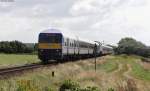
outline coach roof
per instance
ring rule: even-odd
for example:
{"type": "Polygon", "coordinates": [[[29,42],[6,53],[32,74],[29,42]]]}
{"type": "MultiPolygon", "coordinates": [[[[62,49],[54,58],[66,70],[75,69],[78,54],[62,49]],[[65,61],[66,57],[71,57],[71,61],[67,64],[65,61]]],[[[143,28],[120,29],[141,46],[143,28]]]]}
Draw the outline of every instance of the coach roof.
{"type": "Polygon", "coordinates": [[[76,36],[69,31],[57,29],[49,28],[51,29],[47,29],[41,32],[42,33],[59,33],[63,35],[65,37],[73,39],[77,39],[77,36],[76,36]]]}
{"type": "Polygon", "coordinates": [[[42,33],[60,33],[65,37],[73,39],[82,41],[94,44],[95,42],[85,39],[84,39],[80,37],[76,36],[69,31],[65,31],[65,30],[62,31],[58,29],[49,28],[51,29],[47,29],[41,32],[42,33]]]}

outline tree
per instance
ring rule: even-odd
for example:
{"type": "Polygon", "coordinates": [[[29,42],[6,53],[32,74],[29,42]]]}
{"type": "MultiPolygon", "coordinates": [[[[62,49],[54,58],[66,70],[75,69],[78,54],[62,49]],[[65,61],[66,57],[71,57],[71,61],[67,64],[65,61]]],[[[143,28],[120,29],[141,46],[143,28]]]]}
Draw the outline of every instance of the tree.
{"type": "Polygon", "coordinates": [[[7,41],[4,41],[0,42],[0,52],[3,53],[32,53],[34,51],[34,47],[32,48],[28,47],[23,43],[19,41],[15,41],[17,40],[13,41],[9,41],[11,42],[7,41]]]}
{"type": "Polygon", "coordinates": [[[142,55],[142,50],[143,52],[145,48],[147,48],[145,44],[144,46],[144,44],[140,42],[135,40],[136,39],[130,38],[124,38],[119,41],[118,46],[115,51],[118,53],[116,54],[135,54],[142,55]]]}

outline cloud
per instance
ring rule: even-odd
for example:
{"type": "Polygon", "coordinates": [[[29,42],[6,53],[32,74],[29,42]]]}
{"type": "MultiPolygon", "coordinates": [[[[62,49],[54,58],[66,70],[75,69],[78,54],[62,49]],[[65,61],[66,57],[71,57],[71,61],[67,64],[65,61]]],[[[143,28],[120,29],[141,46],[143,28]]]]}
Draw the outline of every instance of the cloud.
{"type": "Polygon", "coordinates": [[[150,2],[147,0],[64,0],[31,0],[15,0],[15,2],[10,3],[6,3],[0,4],[0,40],[19,40],[25,42],[37,42],[37,37],[39,32],[43,30],[51,27],[60,29],[68,31],[83,38],[85,38],[89,40],[96,40],[103,41],[103,40],[107,43],[115,44],[122,38],[127,36],[135,38],[145,43],[150,44],[150,42],[145,38],[148,37],[149,29],[149,22],[146,20],[150,20],[148,11],[150,6],[150,2]]]}

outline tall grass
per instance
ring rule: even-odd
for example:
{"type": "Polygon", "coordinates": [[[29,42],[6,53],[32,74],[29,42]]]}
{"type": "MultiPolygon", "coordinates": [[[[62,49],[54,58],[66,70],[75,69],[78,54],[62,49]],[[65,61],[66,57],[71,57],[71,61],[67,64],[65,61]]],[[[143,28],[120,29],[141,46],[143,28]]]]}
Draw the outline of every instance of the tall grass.
{"type": "MultiPolygon", "coordinates": [[[[144,70],[143,67],[138,64],[138,61],[140,58],[132,56],[122,55],[118,56],[108,56],[101,59],[97,60],[97,70],[95,73],[94,66],[94,61],[92,60],[83,61],[83,60],[76,62],[71,62],[60,64],[54,66],[48,67],[46,67],[42,69],[38,69],[32,72],[25,73],[25,75],[15,77],[11,77],[13,78],[2,81],[0,79],[0,88],[2,88],[2,91],[14,91],[18,90],[19,91],[23,91],[27,90],[32,91],[32,89],[35,88],[33,91],[59,91],[60,88],[64,83],[67,79],[71,79],[72,81],[64,84],[69,84],[73,81],[78,81],[79,86],[82,90],[83,91],[91,91],[91,89],[96,89],[92,87],[96,87],[101,88],[97,91],[136,91],[140,88],[136,88],[142,83],[139,83],[139,81],[131,79],[126,80],[126,77],[123,77],[123,75],[126,71],[127,73],[127,74],[133,77],[142,78],[142,79],[137,79],[141,82],[148,82],[149,80],[149,71],[144,70]],[[132,68],[131,72],[129,72],[128,74],[128,64],[130,64],[132,68]],[[52,77],[52,71],[56,72],[54,77],[52,77]],[[121,69],[118,65],[122,65],[121,69]],[[118,84],[116,83],[121,82],[118,84]],[[143,80],[144,77],[145,80],[143,80]],[[90,86],[89,88],[87,87],[90,86]]],[[[145,83],[143,87],[141,87],[139,91],[142,91],[144,87],[148,91],[149,91],[149,87],[148,89],[149,84],[145,83]]]]}
{"type": "Polygon", "coordinates": [[[117,90],[118,91],[138,91],[137,85],[136,84],[134,80],[132,79],[128,79],[123,85],[123,83],[122,81],[119,85],[118,83],[117,90]]]}

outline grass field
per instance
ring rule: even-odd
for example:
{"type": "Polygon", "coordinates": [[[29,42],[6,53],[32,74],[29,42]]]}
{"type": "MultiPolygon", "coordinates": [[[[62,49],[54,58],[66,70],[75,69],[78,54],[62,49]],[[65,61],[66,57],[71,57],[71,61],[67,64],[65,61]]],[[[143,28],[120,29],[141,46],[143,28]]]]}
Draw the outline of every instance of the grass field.
{"type": "MultiPolygon", "coordinates": [[[[59,88],[64,81],[70,79],[79,83],[83,88],[89,86],[94,86],[98,87],[101,91],[150,91],[150,69],[145,69],[141,63],[141,57],[135,56],[131,56],[123,55],[115,56],[111,55],[113,56],[106,56],[97,58],[97,70],[95,73],[94,64],[94,59],[82,60],[75,62],[70,62],[62,64],[59,64],[55,66],[47,67],[43,67],[45,68],[34,70],[36,71],[27,72],[22,75],[14,77],[4,80],[0,80],[0,85],[1,91],[58,91],[59,88]],[[55,77],[52,77],[52,71],[56,72],[55,73],[55,77]],[[108,90],[109,88],[113,88],[115,90],[108,90]],[[50,88],[54,90],[49,90],[46,88],[50,88]],[[22,88],[25,90],[18,90],[22,88]]],[[[150,65],[150,63],[147,63],[147,65],[150,65]]]]}
{"type": "Polygon", "coordinates": [[[18,55],[20,54],[0,54],[0,68],[5,67],[18,65],[22,65],[27,64],[39,62],[39,61],[36,55],[32,55],[22,54],[18,55]]]}

